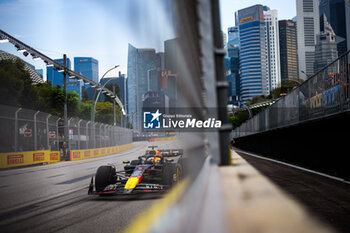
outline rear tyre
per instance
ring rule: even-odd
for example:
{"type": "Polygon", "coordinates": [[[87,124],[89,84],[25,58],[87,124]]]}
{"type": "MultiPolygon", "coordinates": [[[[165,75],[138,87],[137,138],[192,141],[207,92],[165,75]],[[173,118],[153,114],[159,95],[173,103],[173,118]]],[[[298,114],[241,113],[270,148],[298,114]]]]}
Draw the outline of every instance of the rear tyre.
{"type": "Polygon", "coordinates": [[[96,173],[95,180],[95,187],[97,192],[103,191],[106,186],[116,183],[115,168],[111,166],[100,166],[97,171],[96,173]]]}

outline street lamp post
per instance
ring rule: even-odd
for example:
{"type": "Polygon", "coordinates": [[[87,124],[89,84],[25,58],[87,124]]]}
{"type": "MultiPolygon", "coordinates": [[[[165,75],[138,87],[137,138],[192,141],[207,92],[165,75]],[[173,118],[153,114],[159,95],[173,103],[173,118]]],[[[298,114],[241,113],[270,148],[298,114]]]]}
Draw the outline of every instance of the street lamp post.
{"type": "MultiPolygon", "coordinates": [[[[91,118],[92,123],[94,123],[95,117],[95,113],[96,103],[103,88],[110,80],[106,82],[103,86],[98,94],[97,98],[96,99],[95,104],[92,105],[92,109],[91,118]]],[[[111,72],[110,71],[119,67],[119,65],[117,65],[112,68],[106,71],[100,80],[98,84],[99,86],[101,82],[107,73],[111,72]]],[[[95,88],[94,97],[95,99],[96,94],[96,90],[95,88]]]]}
{"type": "Polygon", "coordinates": [[[302,70],[301,69],[301,73],[303,73],[307,78],[308,79],[313,76],[308,74],[304,71],[302,70]]]}
{"type": "MultiPolygon", "coordinates": [[[[95,129],[95,115],[96,105],[100,95],[103,89],[108,82],[112,80],[110,79],[101,87],[96,99],[92,106],[91,119],[92,124],[93,128],[92,129],[92,133],[94,137],[94,147],[96,147],[95,129]]],[[[100,80],[98,84],[99,87],[101,82],[102,81],[106,74],[110,72],[110,71],[119,67],[119,65],[117,65],[106,71],[100,80]]],[[[95,98],[96,93],[96,89],[95,88],[94,97],[95,98]]]]}
{"type": "Polygon", "coordinates": [[[64,139],[65,155],[64,155],[66,160],[67,158],[67,154],[69,149],[68,146],[68,128],[67,111],[67,57],[65,53],[63,56],[64,72],[63,70],[64,84],[64,139]]]}
{"type": "MultiPolygon", "coordinates": [[[[115,102],[113,99],[113,116],[114,126],[116,126],[116,111],[115,106],[115,102]]],[[[115,96],[116,95],[115,92],[115,85],[113,85],[113,95],[115,96]]]]}
{"type": "Polygon", "coordinates": [[[92,122],[94,122],[95,118],[95,113],[96,107],[99,97],[103,90],[103,89],[106,85],[107,84],[113,79],[111,79],[107,81],[101,88],[97,96],[93,106],[92,122]]]}

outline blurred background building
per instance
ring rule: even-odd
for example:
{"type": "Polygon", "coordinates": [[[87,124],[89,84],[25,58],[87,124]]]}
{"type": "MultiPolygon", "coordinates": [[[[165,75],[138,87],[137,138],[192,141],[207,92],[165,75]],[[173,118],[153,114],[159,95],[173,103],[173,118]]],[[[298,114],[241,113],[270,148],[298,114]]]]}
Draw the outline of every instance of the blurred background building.
{"type": "Polygon", "coordinates": [[[297,40],[298,58],[299,78],[303,79],[307,79],[310,75],[314,74],[315,51],[316,35],[320,33],[319,22],[319,13],[318,0],[296,0],[297,18],[297,40]]]}
{"type": "Polygon", "coordinates": [[[281,81],[291,79],[298,79],[298,61],[297,50],[296,27],[296,23],[291,20],[279,20],[279,36],[280,58],[281,81]]]}
{"type": "Polygon", "coordinates": [[[280,64],[280,57],[279,38],[278,15],[277,10],[271,10],[266,6],[264,6],[264,13],[265,29],[266,63],[266,81],[268,92],[278,87],[281,81],[280,64]]]}
{"type": "Polygon", "coordinates": [[[228,90],[228,104],[239,105],[240,79],[240,68],[239,70],[240,62],[240,58],[239,60],[240,51],[239,28],[240,27],[237,26],[233,27],[228,27],[228,43],[226,44],[227,56],[225,57],[226,65],[226,79],[229,85],[228,90]]]}
{"type": "Polygon", "coordinates": [[[339,47],[337,47],[336,37],[337,37],[332,28],[330,24],[328,23],[327,18],[325,14],[322,14],[320,22],[323,25],[320,27],[321,31],[317,36],[316,40],[315,53],[315,62],[314,66],[315,72],[316,73],[324,67],[331,63],[333,61],[338,58],[338,52],[339,47]]]}
{"type": "Polygon", "coordinates": [[[255,96],[268,94],[267,82],[266,65],[267,65],[266,56],[267,51],[265,39],[265,26],[263,9],[263,5],[256,5],[239,10],[236,14],[236,26],[239,26],[240,42],[240,69],[241,75],[240,88],[241,100],[244,102],[255,96]]]}
{"type": "MultiPolygon", "coordinates": [[[[63,73],[56,70],[55,70],[53,66],[49,66],[46,68],[47,74],[47,81],[51,82],[52,86],[55,87],[58,85],[62,88],[63,88],[63,84],[64,80],[63,73]]],[[[67,58],[67,68],[70,69],[71,69],[71,62],[69,58],[67,58]]],[[[55,61],[63,65],[63,59],[55,59],[55,61]]]]}

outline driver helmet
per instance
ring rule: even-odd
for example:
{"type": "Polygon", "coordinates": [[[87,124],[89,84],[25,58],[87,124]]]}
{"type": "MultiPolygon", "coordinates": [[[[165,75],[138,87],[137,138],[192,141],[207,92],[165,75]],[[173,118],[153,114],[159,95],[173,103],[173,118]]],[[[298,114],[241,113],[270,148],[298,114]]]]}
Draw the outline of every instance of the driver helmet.
{"type": "MultiPolygon", "coordinates": [[[[154,149],[154,150],[149,151],[149,155],[151,156],[154,155],[158,156],[162,156],[162,153],[161,155],[160,151],[154,149]]],[[[152,157],[147,160],[150,161],[151,161],[155,164],[159,163],[161,159],[162,158],[156,157],[152,157]]]]}

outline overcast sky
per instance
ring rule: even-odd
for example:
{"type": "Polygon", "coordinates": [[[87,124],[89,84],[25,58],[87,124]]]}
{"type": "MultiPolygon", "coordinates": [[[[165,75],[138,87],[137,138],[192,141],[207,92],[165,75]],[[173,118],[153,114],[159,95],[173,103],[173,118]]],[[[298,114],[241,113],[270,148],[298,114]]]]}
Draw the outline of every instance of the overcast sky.
{"type": "MultiPolygon", "coordinates": [[[[62,57],[65,52],[73,64],[73,58],[81,56],[92,57],[98,60],[100,77],[110,68],[116,65],[121,65],[118,69],[106,76],[116,76],[118,71],[127,72],[127,54],[128,42],[139,48],[154,48],[158,51],[163,51],[163,41],[174,37],[174,32],[172,24],[171,10],[169,8],[168,0],[0,0],[0,28],[20,40],[54,59],[62,57]]],[[[220,0],[221,9],[222,29],[227,34],[227,28],[234,25],[234,11],[256,4],[262,4],[278,10],[280,20],[295,17],[295,0],[220,0]]],[[[12,44],[0,44],[0,49],[13,53],[39,68],[46,70],[43,61],[35,61],[16,52],[12,44]]]]}

